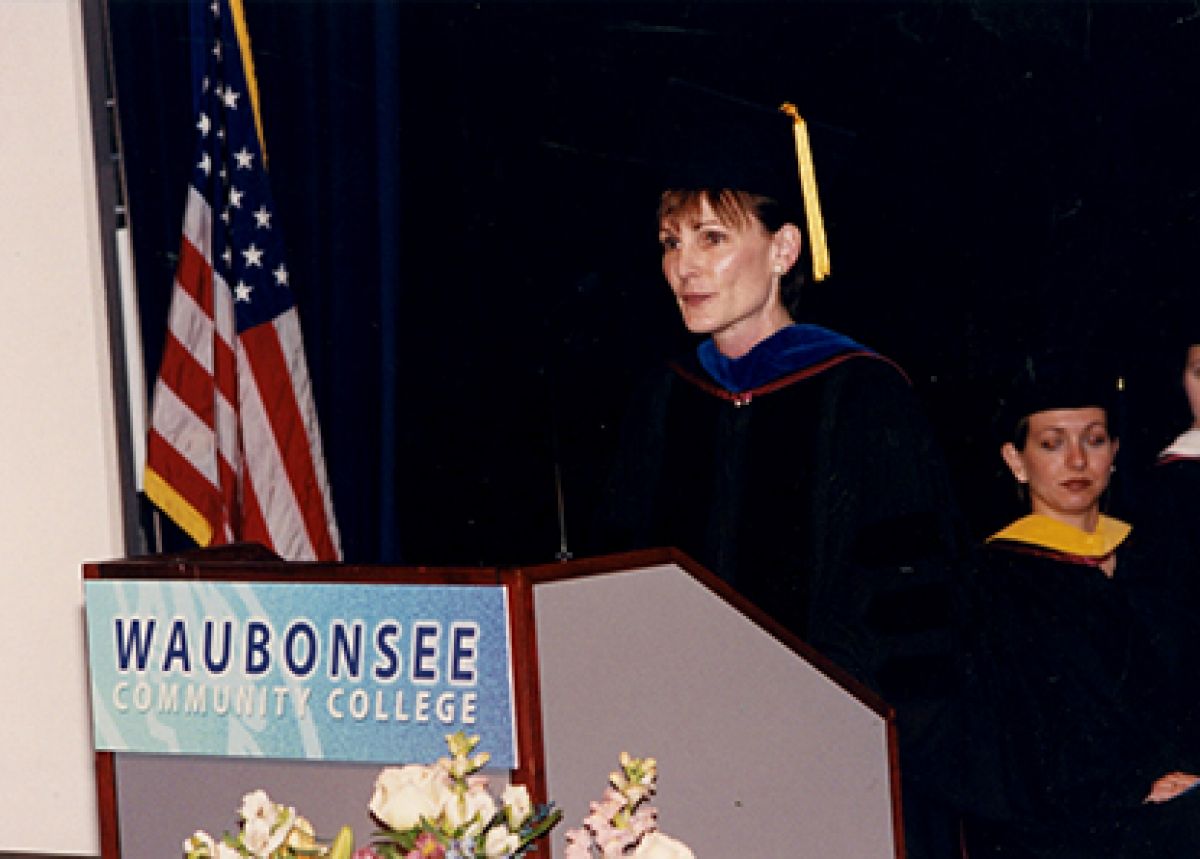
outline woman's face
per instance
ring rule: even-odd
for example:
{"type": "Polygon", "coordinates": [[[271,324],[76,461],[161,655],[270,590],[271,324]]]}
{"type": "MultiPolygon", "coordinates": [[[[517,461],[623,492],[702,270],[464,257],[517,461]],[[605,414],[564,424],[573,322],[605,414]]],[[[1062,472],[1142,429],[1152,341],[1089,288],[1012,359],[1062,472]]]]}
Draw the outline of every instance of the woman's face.
{"type": "Polygon", "coordinates": [[[1191,345],[1188,350],[1183,376],[1183,384],[1193,418],[1193,427],[1200,427],[1200,345],[1191,345]]]}
{"type": "Polygon", "coordinates": [[[663,272],[674,294],[687,329],[694,333],[713,335],[719,350],[730,357],[740,357],[757,343],[792,321],[780,298],[780,279],[795,261],[799,251],[799,230],[789,223],[772,235],[756,217],[749,217],[743,226],[727,225],[716,216],[707,200],[701,200],[699,211],[666,217],[660,225],[663,272]]]}
{"type": "Polygon", "coordinates": [[[1018,481],[1028,484],[1033,512],[1042,514],[1090,532],[1095,530],[1099,514],[1099,500],[1108,483],[1118,445],[1108,432],[1105,410],[1097,407],[1039,411],[1029,417],[1027,438],[1023,451],[1011,443],[1003,445],[1002,455],[1018,481]]]}

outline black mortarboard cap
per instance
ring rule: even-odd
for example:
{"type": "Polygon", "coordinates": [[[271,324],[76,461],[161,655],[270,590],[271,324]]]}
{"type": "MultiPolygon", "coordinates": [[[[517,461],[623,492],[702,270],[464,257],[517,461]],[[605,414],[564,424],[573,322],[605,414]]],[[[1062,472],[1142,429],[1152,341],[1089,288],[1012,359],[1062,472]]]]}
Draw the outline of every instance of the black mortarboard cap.
{"type": "Polygon", "coordinates": [[[667,84],[655,124],[648,160],[655,164],[660,186],[666,189],[733,189],[769,197],[806,222],[815,280],[823,279],[829,272],[828,254],[807,123],[792,104],[762,105],[674,78],[667,84]]]}
{"type": "Polygon", "coordinates": [[[1094,355],[1082,354],[1048,355],[1027,358],[1000,399],[996,430],[1002,441],[1013,441],[1019,422],[1041,411],[1098,407],[1106,410],[1111,425],[1117,417],[1115,412],[1124,382],[1110,362],[1094,355]]]}

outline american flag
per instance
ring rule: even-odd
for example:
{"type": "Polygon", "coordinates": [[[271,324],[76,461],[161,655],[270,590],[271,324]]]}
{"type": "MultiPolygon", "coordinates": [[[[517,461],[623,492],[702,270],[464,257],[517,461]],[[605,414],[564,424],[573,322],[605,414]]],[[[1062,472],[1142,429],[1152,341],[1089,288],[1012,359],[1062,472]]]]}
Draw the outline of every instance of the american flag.
{"type": "Polygon", "coordinates": [[[204,38],[205,61],[193,65],[194,102],[197,106],[196,142],[164,352],[155,390],[147,450],[145,493],[202,547],[240,541],[260,542],[287,560],[340,560],[341,552],[297,312],[267,174],[257,91],[241,0],[214,0],[195,10],[193,39],[204,38]]]}

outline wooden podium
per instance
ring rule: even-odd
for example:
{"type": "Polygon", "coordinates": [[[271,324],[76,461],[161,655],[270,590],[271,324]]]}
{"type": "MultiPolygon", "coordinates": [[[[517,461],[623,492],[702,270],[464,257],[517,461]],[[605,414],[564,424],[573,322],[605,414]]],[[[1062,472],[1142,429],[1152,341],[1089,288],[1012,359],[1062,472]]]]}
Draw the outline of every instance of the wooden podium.
{"type": "MultiPolygon", "coordinates": [[[[225,552],[126,560],[84,565],[85,579],[381,585],[500,586],[507,598],[517,761],[511,771],[489,772],[494,787],[509,780],[527,785],[537,802],[550,798],[564,811],[564,822],[548,838],[550,855],[561,855],[564,829],[576,827],[602,792],[622,750],[659,760],[659,827],[691,845],[698,857],[744,856],[902,857],[896,741],[891,713],[885,704],[685,555],[669,548],[540,566],[508,569],[420,568],[285,563],[225,552]]],[[[180,843],[196,829],[234,829],[241,794],[259,787],[308,816],[322,835],[350,823],[362,845],[374,828],[366,808],[380,763],[96,751],[102,857],[133,859],[181,855],[180,843]]]]}

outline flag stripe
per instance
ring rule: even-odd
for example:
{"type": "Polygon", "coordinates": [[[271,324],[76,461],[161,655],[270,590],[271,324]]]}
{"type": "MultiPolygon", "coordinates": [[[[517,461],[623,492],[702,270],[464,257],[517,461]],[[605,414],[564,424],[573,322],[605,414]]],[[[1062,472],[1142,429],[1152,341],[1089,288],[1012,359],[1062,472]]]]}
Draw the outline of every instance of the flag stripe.
{"type": "Polygon", "coordinates": [[[244,428],[246,473],[244,484],[252,489],[256,500],[259,514],[264,522],[272,545],[283,555],[285,551],[292,557],[308,561],[313,555],[313,548],[304,527],[297,498],[289,482],[277,478],[278,474],[287,472],[251,372],[243,375],[242,424],[244,428]]]}
{"type": "Polygon", "coordinates": [[[302,549],[286,551],[279,548],[279,542],[274,540],[263,516],[261,506],[254,491],[254,480],[248,479],[242,483],[243,492],[242,503],[243,529],[240,539],[276,546],[279,553],[295,560],[309,560],[313,556],[302,549]]]}
{"type": "Polygon", "coordinates": [[[162,440],[169,440],[173,451],[188,462],[193,470],[202,475],[206,481],[214,487],[219,485],[220,477],[211,426],[175,394],[174,390],[160,378],[155,390],[155,405],[152,418],[152,429],[162,440]]]}
{"type": "Polygon", "coordinates": [[[212,315],[212,271],[200,252],[189,240],[182,240],[180,247],[180,257],[176,277],[176,284],[194,303],[196,316],[211,321],[212,315]]]}
{"type": "Polygon", "coordinates": [[[214,390],[212,377],[194,357],[193,353],[184,347],[170,331],[164,343],[164,370],[159,377],[159,387],[165,387],[210,433],[214,426],[214,390]]]}
{"type": "MultiPolygon", "coordinates": [[[[254,415],[243,399],[244,420],[248,423],[256,416],[263,421],[263,448],[268,439],[273,441],[273,453],[286,473],[290,498],[284,498],[281,493],[272,494],[270,502],[259,492],[264,515],[274,534],[278,525],[276,500],[289,508],[293,502],[298,505],[305,543],[318,555],[332,547],[332,539],[327,528],[324,506],[319,503],[319,481],[304,418],[297,400],[308,395],[307,387],[293,387],[294,380],[290,373],[277,330],[272,325],[263,325],[245,332],[242,337],[252,382],[243,393],[255,398],[261,413],[254,415]]],[[[256,480],[256,490],[262,485],[256,480]]]]}
{"type": "Polygon", "coordinates": [[[236,371],[233,345],[234,333],[232,298],[222,278],[212,272],[203,256],[189,240],[181,244],[178,284],[180,289],[172,303],[168,327],[181,344],[185,346],[206,373],[213,374],[221,385],[221,391],[230,403],[236,400],[236,387],[232,382],[236,371]]]}
{"type": "Polygon", "coordinates": [[[306,505],[321,506],[325,512],[322,523],[326,532],[326,538],[316,540],[319,546],[327,542],[332,546],[339,544],[332,504],[332,493],[328,481],[317,414],[303,346],[298,313],[292,311],[281,314],[274,321],[280,343],[289,346],[283,352],[299,409],[303,417],[304,426],[310,445],[311,470],[315,478],[315,484],[306,484],[315,495],[301,500],[306,505]]]}
{"type": "Polygon", "coordinates": [[[183,236],[199,254],[209,270],[212,269],[211,249],[212,237],[212,210],[207,200],[194,185],[188,185],[182,232],[183,236]]]}
{"type": "MultiPolygon", "coordinates": [[[[237,463],[237,417],[233,406],[236,377],[235,359],[223,341],[217,338],[214,345],[213,327],[186,294],[177,292],[172,303],[171,326],[164,344],[164,354],[158,383],[167,387],[177,400],[210,430],[216,430],[216,444],[220,453],[231,463],[237,463]],[[218,358],[214,361],[208,358],[214,353],[218,358]],[[194,344],[190,349],[185,343],[194,344]]],[[[175,409],[175,403],[166,403],[165,408],[175,409]]]]}
{"type": "Polygon", "coordinates": [[[211,377],[196,373],[197,366],[172,338],[167,338],[164,354],[164,372],[160,375],[155,391],[156,404],[152,416],[152,425],[163,437],[172,439],[176,448],[216,485],[221,482],[214,460],[219,457],[226,468],[235,471],[238,460],[237,439],[237,417],[230,403],[214,391],[211,377]]]}
{"type": "Polygon", "coordinates": [[[202,545],[209,545],[215,537],[224,533],[224,528],[215,528],[213,524],[222,522],[222,501],[217,486],[202,473],[174,447],[174,441],[169,441],[152,428],[148,437],[148,457],[152,457],[155,466],[147,472],[153,472],[196,512],[204,519],[208,535],[203,539],[196,532],[198,527],[174,516],[176,512],[151,495],[153,500],[171,514],[177,523],[202,545]]]}
{"type": "Polygon", "coordinates": [[[212,365],[213,342],[211,271],[190,242],[184,240],[181,244],[179,268],[175,280],[176,290],[172,300],[168,321],[169,330],[188,350],[206,373],[211,373],[212,365]]]}
{"type": "Polygon", "coordinates": [[[232,339],[232,313],[226,309],[230,303],[225,294],[227,290],[219,277],[214,279],[202,258],[191,244],[185,241],[181,245],[179,288],[172,302],[169,317],[169,330],[179,346],[185,348],[203,374],[215,378],[226,401],[233,402],[235,398],[232,339]],[[195,288],[198,283],[203,285],[200,289],[195,288]],[[214,309],[217,319],[214,325],[214,309]]]}
{"type": "MultiPolygon", "coordinates": [[[[155,406],[152,418],[151,441],[148,447],[148,461],[158,472],[157,476],[168,483],[180,482],[177,494],[195,509],[210,515],[208,531],[231,539],[232,531],[223,522],[222,507],[236,507],[236,473],[228,457],[213,442],[233,444],[236,440],[236,418],[232,428],[226,435],[214,434],[209,426],[160,379],[155,391],[155,406]]],[[[179,522],[190,535],[196,530],[194,526],[186,526],[179,522]]],[[[229,423],[230,409],[221,410],[229,423]]],[[[157,503],[158,499],[146,492],[157,503]]]]}

